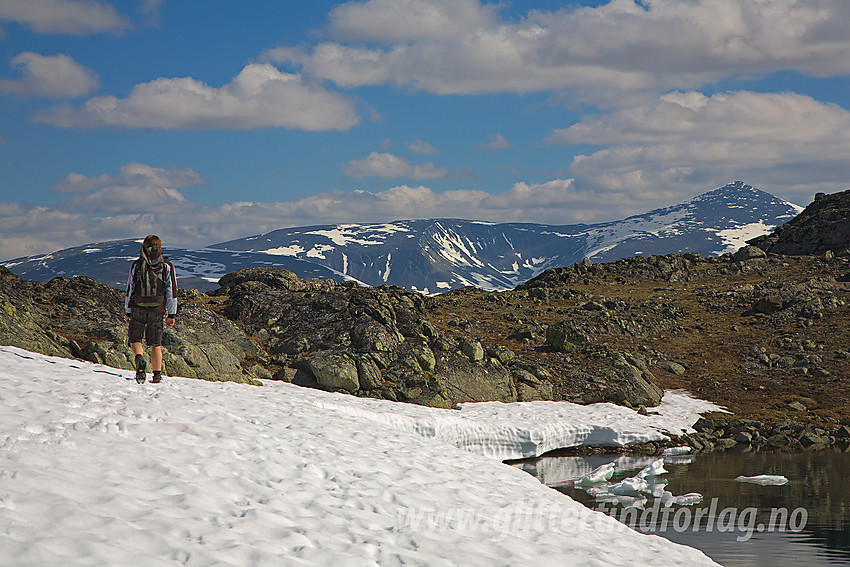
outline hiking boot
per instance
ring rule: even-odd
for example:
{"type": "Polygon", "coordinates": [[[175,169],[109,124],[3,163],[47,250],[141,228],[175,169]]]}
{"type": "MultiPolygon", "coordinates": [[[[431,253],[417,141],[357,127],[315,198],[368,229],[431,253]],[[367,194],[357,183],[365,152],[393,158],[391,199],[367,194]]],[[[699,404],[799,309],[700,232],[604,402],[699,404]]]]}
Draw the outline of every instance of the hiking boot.
{"type": "Polygon", "coordinates": [[[162,376],[161,371],[154,371],[153,374],[151,381],[153,383],[160,383],[162,378],[162,376]]]}
{"type": "Polygon", "coordinates": [[[137,383],[141,384],[145,382],[146,378],[145,369],[146,371],[146,362],[144,358],[141,354],[137,354],[135,358],[135,362],[136,374],[135,378],[137,383]]]}

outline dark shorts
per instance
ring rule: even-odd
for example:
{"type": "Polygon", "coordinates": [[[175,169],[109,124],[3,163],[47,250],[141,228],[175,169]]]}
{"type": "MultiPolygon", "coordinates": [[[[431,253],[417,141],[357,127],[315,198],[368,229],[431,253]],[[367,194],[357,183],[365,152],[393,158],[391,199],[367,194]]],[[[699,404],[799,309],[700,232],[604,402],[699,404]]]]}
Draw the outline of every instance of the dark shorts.
{"type": "Polygon", "coordinates": [[[163,334],[163,314],[155,310],[143,309],[132,307],[128,334],[130,343],[141,342],[143,337],[148,346],[161,346],[163,334]]]}

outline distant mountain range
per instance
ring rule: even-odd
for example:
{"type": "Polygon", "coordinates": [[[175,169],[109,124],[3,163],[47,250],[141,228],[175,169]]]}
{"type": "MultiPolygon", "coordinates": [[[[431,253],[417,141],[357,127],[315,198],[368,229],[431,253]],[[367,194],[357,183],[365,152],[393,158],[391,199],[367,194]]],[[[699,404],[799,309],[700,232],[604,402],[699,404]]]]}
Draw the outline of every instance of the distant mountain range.
{"type": "MultiPolygon", "coordinates": [[[[740,182],[734,182],[681,203],[613,222],[571,225],[548,225],[524,223],[498,223],[453,219],[408,220],[374,224],[345,224],[289,228],[196,249],[166,249],[166,253],[175,266],[181,286],[206,290],[216,288],[216,281],[225,274],[244,267],[276,266],[294,271],[300,278],[325,278],[357,281],[367,286],[390,284],[431,294],[469,285],[489,290],[508,290],[551,267],[570,265],[587,257],[596,262],[607,262],[630,256],[692,251],[706,256],[735,251],[751,238],[765,234],[796,216],[803,208],[740,182]]],[[[57,276],[73,277],[81,274],[115,287],[124,287],[130,262],[137,257],[141,240],[120,240],[71,248],[49,254],[16,259],[5,263],[9,269],[28,280],[47,281],[57,276]]]]}

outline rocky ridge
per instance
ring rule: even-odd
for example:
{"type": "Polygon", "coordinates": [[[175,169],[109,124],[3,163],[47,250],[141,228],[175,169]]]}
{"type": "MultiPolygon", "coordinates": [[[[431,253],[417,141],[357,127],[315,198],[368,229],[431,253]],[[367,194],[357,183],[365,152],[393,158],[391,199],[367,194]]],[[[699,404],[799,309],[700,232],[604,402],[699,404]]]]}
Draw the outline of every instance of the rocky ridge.
{"type": "Polygon", "coordinates": [[[834,253],[844,250],[850,245],[850,190],[832,194],[818,193],[812,203],[802,212],[788,222],[778,227],[772,234],[758,237],[747,242],[771,253],[791,255],[802,255],[834,253]]]}

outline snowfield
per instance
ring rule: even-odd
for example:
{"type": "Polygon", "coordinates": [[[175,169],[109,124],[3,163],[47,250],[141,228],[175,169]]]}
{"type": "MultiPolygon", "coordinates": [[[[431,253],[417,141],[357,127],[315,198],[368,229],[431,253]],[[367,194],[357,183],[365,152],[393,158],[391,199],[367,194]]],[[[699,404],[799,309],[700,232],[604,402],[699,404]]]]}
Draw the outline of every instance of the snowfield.
{"type": "Polygon", "coordinates": [[[0,348],[0,564],[12,566],[102,565],[107,566],[219,565],[438,566],[613,566],[717,565],[701,552],[652,535],[642,535],[544,485],[523,471],[499,462],[507,456],[538,453],[560,444],[657,438],[665,431],[680,431],[713,406],[680,394],[667,394],[657,416],[644,416],[607,404],[584,407],[566,403],[470,404],[455,412],[365,399],[274,383],[259,387],[167,377],[162,384],[136,385],[131,372],[83,362],[49,357],[10,347],[0,348]]]}

